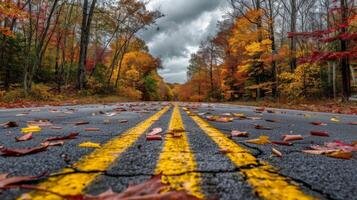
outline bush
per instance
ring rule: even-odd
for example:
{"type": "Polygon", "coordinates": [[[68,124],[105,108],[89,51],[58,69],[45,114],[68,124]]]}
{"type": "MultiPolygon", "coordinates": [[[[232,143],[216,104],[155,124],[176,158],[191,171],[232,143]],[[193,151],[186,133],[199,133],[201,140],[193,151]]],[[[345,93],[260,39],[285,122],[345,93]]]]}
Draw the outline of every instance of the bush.
{"type": "Polygon", "coordinates": [[[140,100],[142,97],[142,92],[131,87],[127,87],[119,89],[119,95],[122,96],[126,97],[132,100],[140,100]]]}
{"type": "Polygon", "coordinates": [[[25,97],[25,96],[24,92],[22,88],[10,88],[10,90],[4,93],[4,94],[1,99],[2,101],[7,102],[11,102],[16,101],[25,97]]]}
{"type": "Polygon", "coordinates": [[[282,96],[286,96],[290,100],[302,100],[307,98],[319,96],[320,94],[321,81],[320,74],[320,69],[318,65],[313,65],[305,64],[303,65],[299,65],[296,69],[294,73],[285,72],[279,75],[280,82],[279,87],[280,92],[282,96]]]}
{"type": "Polygon", "coordinates": [[[51,88],[49,86],[42,84],[33,84],[31,92],[29,93],[29,97],[34,100],[41,100],[43,101],[50,100],[52,96],[53,97],[52,93],[50,93],[51,88]]]}

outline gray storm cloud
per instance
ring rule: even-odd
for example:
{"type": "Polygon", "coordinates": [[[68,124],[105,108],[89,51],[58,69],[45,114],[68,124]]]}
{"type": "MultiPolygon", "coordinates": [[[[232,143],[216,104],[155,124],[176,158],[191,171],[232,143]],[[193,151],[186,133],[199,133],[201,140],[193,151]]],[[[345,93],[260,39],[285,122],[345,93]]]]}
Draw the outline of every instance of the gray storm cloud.
{"type": "Polygon", "coordinates": [[[140,33],[140,35],[147,43],[152,54],[162,59],[164,69],[159,72],[167,82],[175,82],[182,83],[186,81],[186,72],[190,55],[196,51],[201,41],[208,37],[210,35],[214,35],[217,30],[216,26],[217,22],[227,10],[227,0],[152,0],[147,7],[150,9],[159,9],[165,16],[157,21],[156,25],[140,33]]]}

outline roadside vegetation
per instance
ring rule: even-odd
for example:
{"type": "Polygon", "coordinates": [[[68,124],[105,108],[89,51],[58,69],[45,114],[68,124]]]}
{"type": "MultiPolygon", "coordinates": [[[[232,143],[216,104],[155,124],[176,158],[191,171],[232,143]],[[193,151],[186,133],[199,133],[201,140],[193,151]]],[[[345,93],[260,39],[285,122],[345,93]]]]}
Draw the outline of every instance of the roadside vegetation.
{"type": "Polygon", "coordinates": [[[219,24],[219,32],[203,41],[197,53],[193,54],[188,69],[188,83],[174,87],[177,98],[183,101],[260,101],[287,103],[309,102],[313,100],[320,103],[329,100],[339,100],[345,102],[352,96],[356,94],[356,42],[357,37],[356,32],[357,18],[355,0],[339,0],[335,1],[327,0],[230,0],[232,9],[219,24]]]}
{"type": "Polygon", "coordinates": [[[88,99],[98,97],[118,97],[113,99],[144,100],[170,100],[172,95],[169,87],[158,74],[158,69],[162,68],[160,59],[151,55],[144,41],[137,36],[138,32],[154,24],[156,20],[163,16],[159,11],[149,11],[143,1],[136,0],[104,1],[52,0],[38,1],[11,0],[0,2],[0,102],[17,102],[21,100],[47,102],[88,99]]]}

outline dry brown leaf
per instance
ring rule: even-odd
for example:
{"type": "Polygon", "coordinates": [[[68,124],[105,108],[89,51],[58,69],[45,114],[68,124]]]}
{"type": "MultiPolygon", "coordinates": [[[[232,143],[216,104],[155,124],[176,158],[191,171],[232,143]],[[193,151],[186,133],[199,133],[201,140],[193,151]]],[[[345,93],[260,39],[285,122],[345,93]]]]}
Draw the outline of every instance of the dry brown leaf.
{"type": "Polygon", "coordinates": [[[330,137],[329,136],[328,132],[324,131],[312,131],[309,133],[313,136],[330,137]]]}
{"type": "Polygon", "coordinates": [[[319,126],[327,126],[327,124],[322,122],[311,122],[312,125],[319,126]]]}
{"type": "Polygon", "coordinates": [[[86,128],[83,130],[90,132],[100,131],[100,128],[86,128]]]}
{"type": "Polygon", "coordinates": [[[33,133],[29,133],[20,137],[15,137],[15,140],[18,142],[31,140],[33,135],[31,134],[33,133]]]}
{"type": "Polygon", "coordinates": [[[335,158],[344,159],[348,160],[352,158],[353,156],[354,155],[350,152],[339,151],[335,151],[335,152],[328,153],[327,156],[335,158]]]}
{"type": "Polygon", "coordinates": [[[281,152],[274,148],[272,148],[272,153],[277,156],[280,157],[284,156],[283,155],[281,152]]]}
{"type": "Polygon", "coordinates": [[[231,136],[234,137],[248,137],[249,135],[249,133],[247,132],[242,132],[237,130],[233,130],[231,133],[231,136]]]}
{"type": "Polygon", "coordinates": [[[0,124],[1,127],[6,128],[18,127],[19,126],[17,122],[11,121],[10,121],[0,124]]]}
{"type": "Polygon", "coordinates": [[[246,140],[245,142],[249,143],[263,145],[261,144],[266,144],[270,143],[269,138],[268,136],[260,136],[260,137],[256,139],[246,140]]]}
{"type": "Polygon", "coordinates": [[[283,137],[283,141],[286,142],[292,141],[303,140],[304,139],[302,135],[284,135],[283,137]]]}
{"type": "Polygon", "coordinates": [[[82,125],[86,125],[90,123],[87,121],[79,121],[74,124],[77,126],[82,125]]]}
{"type": "Polygon", "coordinates": [[[39,146],[30,148],[25,148],[21,149],[17,148],[1,148],[0,151],[2,152],[2,156],[14,156],[16,157],[25,155],[32,154],[44,151],[48,148],[48,145],[43,145],[39,146]]]}
{"type": "Polygon", "coordinates": [[[44,142],[48,141],[52,141],[65,140],[76,139],[76,138],[79,134],[79,132],[74,132],[72,133],[68,134],[70,135],[55,137],[47,138],[44,142]]]}
{"type": "Polygon", "coordinates": [[[36,180],[41,177],[45,175],[43,174],[39,176],[32,176],[12,177],[8,177],[9,174],[0,174],[0,189],[4,189],[7,186],[21,183],[23,182],[36,180]]]}

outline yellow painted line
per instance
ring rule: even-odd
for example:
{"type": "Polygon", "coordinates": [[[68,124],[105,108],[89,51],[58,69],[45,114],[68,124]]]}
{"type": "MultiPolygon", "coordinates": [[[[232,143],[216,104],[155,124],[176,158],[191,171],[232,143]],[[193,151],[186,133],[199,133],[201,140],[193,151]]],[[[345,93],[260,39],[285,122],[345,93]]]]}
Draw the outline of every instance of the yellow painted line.
{"type": "MultiPolygon", "coordinates": [[[[144,134],[147,129],[165,113],[169,110],[170,106],[167,106],[136,126],[123,133],[123,134],[105,144],[100,148],[85,156],[72,166],[81,171],[101,171],[105,170],[125,151],[133,144],[135,143],[140,136],[144,134]]],[[[38,187],[44,189],[63,195],[77,195],[82,194],[84,189],[98,176],[102,173],[99,172],[97,173],[75,173],[52,177],[39,184],[38,187]]],[[[18,199],[46,200],[53,200],[62,199],[58,196],[44,192],[35,192],[26,194],[18,199]]],[[[69,169],[64,169],[58,173],[60,174],[72,171],[69,169]]]]}
{"type": "Polygon", "coordinates": [[[301,191],[297,185],[291,183],[291,181],[286,177],[279,175],[277,169],[267,163],[259,161],[250,153],[250,151],[238,145],[238,144],[231,140],[223,133],[209,124],[209,123],[198,116],[191,113],[188,110],[187,112],[200,128],[217,144],[220,149],[223,149],[230,153],[225,154],[238,168],[241,167],[240,172],[247,180],[250,185],[251,185],[258,196],[264,199],[271,200],[275,200],[279,199],[286,200],[311,200],[316,198],[305,193],[301,191]],[[252,168],[246,167],[250,165],[258,165],[252,168]]]}
{"type": "Polygon", "coordinates": [[[191,151],[189,145],[187,134],[184,129],[184,127],[179,109],[177,105],[175,105],[170,122],[169,127],[169,133],[181,134],[181,137],[175,137],[171,134],[166,134],[164,145],[162,152],[161,152],[157,166],[154,173],[158,174],[162,173],[163,177],[162,178],[163,183],[168,184],[169,186],[168,190],[185,190],[190,194],[195,196],[199,198],[205,198],[201,191],[200,184],[201,180],[200,173],[194,172],[197,168],[193,153],[191,151]]]}

